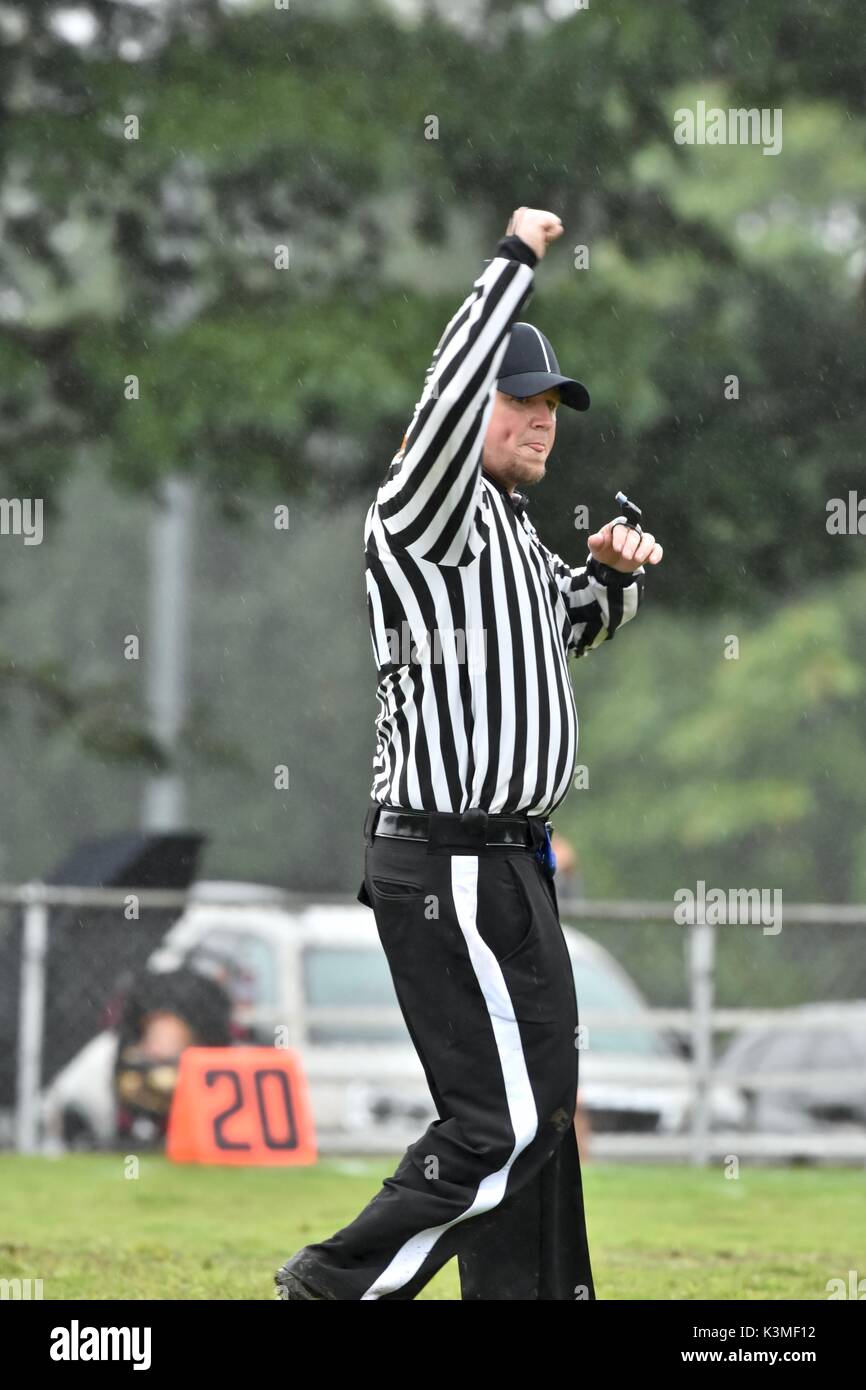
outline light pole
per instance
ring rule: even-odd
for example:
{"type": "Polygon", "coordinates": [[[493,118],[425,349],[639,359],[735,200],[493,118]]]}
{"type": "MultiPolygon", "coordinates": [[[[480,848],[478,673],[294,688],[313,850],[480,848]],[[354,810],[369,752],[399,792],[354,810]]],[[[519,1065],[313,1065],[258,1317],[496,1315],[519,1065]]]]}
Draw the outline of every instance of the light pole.
{"type": "MultiPolygon", "coordinates": [[[[143,644],[150,732],[169,753],[175,754],[186,712],[188,672],[188,630],[193,511],[195,496],[194,482],[186,476],[172,475],[165,480],[150,532],[149,623],[143,644]]],[[[150,774],[145,783],[142,810],[142,828],[151,832],[181,829],[186,817],[185,790],[182,774],[171,769],[150,774]]]]}

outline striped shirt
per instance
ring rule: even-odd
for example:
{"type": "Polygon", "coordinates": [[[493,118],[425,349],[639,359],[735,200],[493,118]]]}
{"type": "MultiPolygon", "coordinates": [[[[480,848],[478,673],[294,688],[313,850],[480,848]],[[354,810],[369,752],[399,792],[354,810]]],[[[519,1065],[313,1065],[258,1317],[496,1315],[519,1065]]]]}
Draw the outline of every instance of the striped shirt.
{"type": "Polygon", "coordinates": [[[643,565],[630,576],[599,565],[590,554],[584,566],[572,567],[543,545],[525,511],[526,497],[509,492],[482,468],[482,448],[510,330],[532,291],[536,255],[519,237],[504,237],[439,341],[407,431],[365,520],[365,554],[368,613],[378,681],[372,800],[408,809],[459,812],[478,807],[492,813],[550,814],[567,795],[574,771],[579,726],[568,669],[569,651],[580,658],[609,639],[636,613],[643,594],[643,565]]]}

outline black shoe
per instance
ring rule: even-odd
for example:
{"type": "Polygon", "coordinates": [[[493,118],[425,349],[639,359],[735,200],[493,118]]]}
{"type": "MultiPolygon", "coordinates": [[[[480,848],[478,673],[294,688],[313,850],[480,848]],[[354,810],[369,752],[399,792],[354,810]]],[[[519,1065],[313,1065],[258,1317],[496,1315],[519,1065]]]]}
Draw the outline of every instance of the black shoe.
{"type": "Polygon", "coordinates": [[[290,1258],[277,1272],[275,1276],[275,1283],[277,1287],[277,1297],[282,1300],[327,1300],[329,1296],[314,1289],[296,1273],[294,1267],[298,1259],[297,1255],[290,1258]]]}

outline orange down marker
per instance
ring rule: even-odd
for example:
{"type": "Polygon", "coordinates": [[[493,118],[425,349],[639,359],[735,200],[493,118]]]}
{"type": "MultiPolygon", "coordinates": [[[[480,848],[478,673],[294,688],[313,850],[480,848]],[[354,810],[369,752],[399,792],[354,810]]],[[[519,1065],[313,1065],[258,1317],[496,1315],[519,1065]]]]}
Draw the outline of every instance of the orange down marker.
{"type": "Polygon", "coordinates": [[[189,1047],[181,1053],[178,1080],[168,1121],[166,1154],[174,1162],[246,1165],[312,1164],[317,1158],[314,1127],[306,1080],[297,1051],[267,1047],[189,1047]]]}

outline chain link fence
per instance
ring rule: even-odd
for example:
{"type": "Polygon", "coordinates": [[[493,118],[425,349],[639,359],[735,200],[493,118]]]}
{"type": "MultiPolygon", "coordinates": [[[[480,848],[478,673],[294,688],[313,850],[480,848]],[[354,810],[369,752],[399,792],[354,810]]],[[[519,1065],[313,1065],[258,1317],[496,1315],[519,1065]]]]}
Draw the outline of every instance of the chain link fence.
{"type": "MultiPolygon", "coordinates": [[[[28,1154],[85,1145],[75,1123],[87,1121],[94,1147],[125,1144],[115,1132],[117,1040],[131,993],[152,971],[192,967],[226,992],[231,1031],[214,1030],[211,996],[211,1033],[202,1013],[189,1039],[208,1045],[233,1041],[296,1047],[309,1074],[321,1151],[390,1151],[418,1137],[425,1101],[407,1082],[417,1063],[389,982],[370,913],[348,897],[313,898],[247,884],[196,884],[190,891],[56,886],[37,883],[0,886],[0,1010],[3,1064],[0,1070],[0,1144],[28,1154]],[[46,1098],[63,1099],[52,1126],[46,1098]],[[390,1121],[382,1127],[380,1111],[390,1105],[390,1121]]],[[[561,921],[582,934],[573,956],[581,1023],[579,1112],[585,1121],[584,1139],[596,1157],[707,1163],[733,1157],[866,1163],[866,907],[786,904],[783,916],[718,921],[705,909],[686,922],[671,903],[596,901],[560,898],[561,921]]],[[[186,1012],[154,994],[148,1016],[186,1012]]]]}

